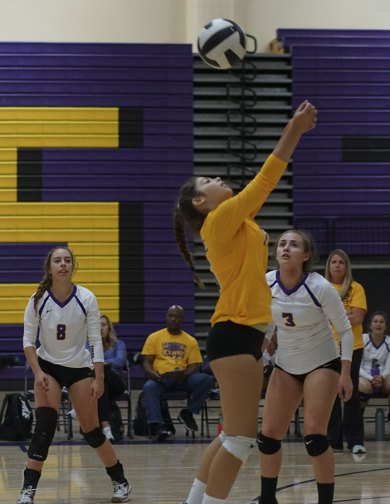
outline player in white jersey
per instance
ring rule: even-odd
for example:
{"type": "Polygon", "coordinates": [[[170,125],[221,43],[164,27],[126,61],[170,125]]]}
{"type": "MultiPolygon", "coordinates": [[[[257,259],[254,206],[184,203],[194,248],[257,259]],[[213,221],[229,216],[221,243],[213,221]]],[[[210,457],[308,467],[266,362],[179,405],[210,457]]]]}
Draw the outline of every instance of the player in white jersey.
{"type": "Polygon", "coordinates": [[[366,405],[369,398],[378,391],[388,395],[390,394],[390,337],[387,333],[389,326],[388,315],[382,311],[377,311],[371,314],[367,325],[369,332],[363,334],[363,340],[364,344],[362,360],[359,375],[359,391],[363,400],[366,405]]]}
{"type": "MultiPolygon", "coordinates": [[[[329,504],[333,503],[334,485],[334,456],[327,439],[327,424],[337,392],[343,400],[348,400],[352,392],[352,383],[350,377],[350,368],[353,338],[350,324],[337,291],[321,275],[310,271],[314,255],[314,245],[310,236],[301,230],[291,230],[282,234],[277,243],[276,254],[279,270],[267,273],[267,280],[272,292],[272,308],[273,324],[276,325],[278,346],[276,354],[276,364],[269,381],[265,401],[262,428],[258,436],[258,446],[260,451],[261,493],[251,504],[277,504],[275,496],[282,458],[281,441],[285,435],[292,417],[300,403],[304,400],[304,442],[314,469],[320,504],[329,504]],[[342,354],[341,361],[329,320],[337,329],[341,337],[342,354]]],[[[272,334],[272,326],[268,332],[272,334]]]]}
{"type": "Polygon", "coordinates": [[[56,430],[61,396],[61,388],[67,387],[73,405],[76,411],[85,440],[95,449],[112,481],[114,490],[111,502],[128,502],[131,488],[124,475],[123,468],[118,459],[111,444],[104,435],[99,425],[97,409],[97,401],[104,391],[104,359],[100,329],[100,314],[95,295],[87,289],[71,282],[76,265],[73,253],[65,246],[53,248],[47,255],[44,266],[45,275],[34,295],[30,298],[25,311],[23,343],[26,358],[34,374],[35,413],[36,423],[28,451],[28,457],[22,489],[16,504],[32,504],[44,462],[56,430]],[[36,350],[36,341],[39,336],[40,347],[36,350]],[[91,351],[86,350],[87,339],[91,351]]]}

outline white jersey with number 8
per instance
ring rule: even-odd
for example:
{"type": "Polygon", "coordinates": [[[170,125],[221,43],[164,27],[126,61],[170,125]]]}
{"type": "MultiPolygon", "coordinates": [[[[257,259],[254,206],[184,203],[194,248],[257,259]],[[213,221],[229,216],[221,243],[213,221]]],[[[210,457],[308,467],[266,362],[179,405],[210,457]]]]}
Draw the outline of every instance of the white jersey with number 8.
{"type": "Polygon", "coordinates": [[[62,303],[56,299],[50,291],[46,291],[38,303],[36,313],[33,296],[30,298],[25,311],[24,324],[23,347],[35,346],[38,337],[40,345],[37,349],[37,355],[41,358],[52,363],[71,368],[92,367],[92,362],[104,362],[104,358],[100,328],[100,313],[95,295],[85,287],[74,285],[72,293],[66,301],[62,303]],[[90,350],[85,347],[88,339],[90,350]]]}

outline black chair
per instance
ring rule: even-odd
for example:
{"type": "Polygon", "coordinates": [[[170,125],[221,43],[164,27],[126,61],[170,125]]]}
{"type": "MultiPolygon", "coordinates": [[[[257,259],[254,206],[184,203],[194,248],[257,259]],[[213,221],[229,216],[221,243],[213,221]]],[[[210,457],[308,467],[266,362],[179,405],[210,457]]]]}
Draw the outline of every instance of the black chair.
{"type": "Polygon", "coordinates": [[[125,371],[125,378],[126,388],[122,395],[113,398],[118,405],[121,410],[124,409],[126,413],[125,418],[122,414],[122,419],[123,423],[127,426],[126,430],[126,434],[128,438],[133,439],[132,414],[131,389],[131,376],[130,378],[131,361],[127,358],[124,373],[125,371]],[[123,407],[120,403],[125,403],[123,407]]]}
{"type": "MultiPolygon", "coordinates": [[[[117,396],[113,399],[117,404],[120,410],[124,410],[126,413],[126,415],[122,415],[122,421],[126,428],[126,434],[128,438],[133,439],[132,415],[131,392],[130,368],[131,366],[129,360],[126,360],[124,371],[124,376],[126,385],[126,389],[124,391],[121,395],[117,396]]],[[[68,439],[72,439],[72,419],[71,415],[67,415],[69,424],[68,431],[68,439]]]]}
{"type": "MultiPolygon", "coordinates": [[[[172,391],[164,393],[161,397],[161,401],[167,401],[169,409],[175,409],[180,410],[186,407],[185,405],[187,402],[189,395],[188,391],[182,390],[184,391],[172,391]],[[180,405],[174,405],[173,402],[180,402],[180,405]]],[[[208,437],[210,437],[209,419],[207,405],[207,398],[202,405],[201,414],[201,435],[202,437],[206,431],[208,437]]],[[[143,358],[140,352],[133,353],[128,351],[128,358],[133,364],[143,366],[143,358]]],[[[173,418],[171,414],[171,420],[173,425],[181,424],[177,417],[173,418]]],[[[148,437],[151,438],[151,433],[148,426],[148,437]]],[[[186,436],[190,435],[189,432],[186,428],[186,436]]],[[[192,438],[195,438],[195,432],[192,432],[192,438]]]]}

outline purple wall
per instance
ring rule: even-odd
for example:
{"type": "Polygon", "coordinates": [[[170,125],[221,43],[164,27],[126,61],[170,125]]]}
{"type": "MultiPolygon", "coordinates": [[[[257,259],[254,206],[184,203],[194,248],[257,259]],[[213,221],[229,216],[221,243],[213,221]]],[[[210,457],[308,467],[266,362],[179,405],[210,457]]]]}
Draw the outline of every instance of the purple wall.
{"type": "Polygon", "coordinates": [[[119,336],[126,340],[128,348],[139,349],[148,333],[165,325],[166,308],[180,301],[187,313],[186,330],[193,332],[194,301],[192,275],[178,254],[172,231],[172,214],[178,189],[185,179],[192,175],[193,151],[193,59],[191,45],[167,44],[91,44],[1,43],[0,51],[0,147],[16,150],[16,163],[7,176],[16,178],[15,192],[5,188],[6,179],[0,176],[0,205],[11,208],[9,216],[4,209],[3,231],[0,223],[0,287],[7,293],[7,284],[20,285],[16,312],[0,308],[0,337],[4,349],[16,347],[9,339],[19,339],[15,345],[21,350],[23,308],[42,276],[43,258],[54,243],[69,243],[80,261],[80,282],[93,290],[96,284],[98,301],[101,295],[101,309],[113,317],[119,336]],[[52,202],[63,205],[62,219],[68,210],[90,205],[91,214],[68,215],[68,227],[47,231],[48,213],[44,208],[52,202]],[[119,203],[114,213],[109,206],[110,224],[104,224],[104,203],[119,203]],[[31,204],[40,208],[33,225],[30,216],[31,204]],[[13,230],[6,228],[6,219],[13,219],[19,217],[13,230]],[[94,216],[95,202],[99,203],[100,217],[94,216]],[[100,257],[108,263],[104,270],[98,265],[100,257]],[[100,218],[103,224],[95,230],[91,226],[100,218]],[[5,124],[17,124],[11,135],[5,124]],[[104,295],[104,281],[108,287],[114,294],[104,295]],[[66,123],[69,111],[74,111],[75,118],[66,123]],[[78,119],[78,110],[86,114],[87,119],[78,119]],[[105,252],[99,252],[99,242],[106,245],[105,252]],[[117,233],[116,243],[107,237],[117,233]],[[34,241],[24,238],[31,232],[34,241]],[[83,223],[76,229],[76,219],[83,223]],[[90,234],[95,242],[88,243],[90,234]],[[35,119],[27,120],[31,112],[35,119]]]}

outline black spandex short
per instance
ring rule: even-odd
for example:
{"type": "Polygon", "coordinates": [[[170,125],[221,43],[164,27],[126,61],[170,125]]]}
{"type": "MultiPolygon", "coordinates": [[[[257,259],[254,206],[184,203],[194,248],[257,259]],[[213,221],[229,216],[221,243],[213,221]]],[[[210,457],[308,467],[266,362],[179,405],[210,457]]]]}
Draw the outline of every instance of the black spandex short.
{"type": "Polygon", "coordinates": [[[224,357],[243,354],[249,354],[254,356],[257,361],[262,357],[261,349],[264,339],[264,333],[250,326],[235,323],[231,321],[217,322],[210,330],[206,345],[206,350],[209,361],[224,357]]]}
{"type": "Polygon", "coordinates": [[[286,371],[282,368],[276,364],[275,367],[279,369],[280,369],[298,380],[303,383],[307,375],[314,371],[314,370],[323,368],[330,369],[338,373],[339,375],[341,372],[341,360],[338,356],[338,358],[323,364],[306,373],[302,374],[296,374],[290,373],[286,371]]]}
{"type": "Polygon", "coordinates": [[[59,365],[49,362],[38,357],[38,362],[43,372],[51,376],[58,382],[60,386],[68,388],[75,383],[86,378],[90,377],[94,378],[94,371],[88,367],[80,368],[72,368],[59,365]]]}

